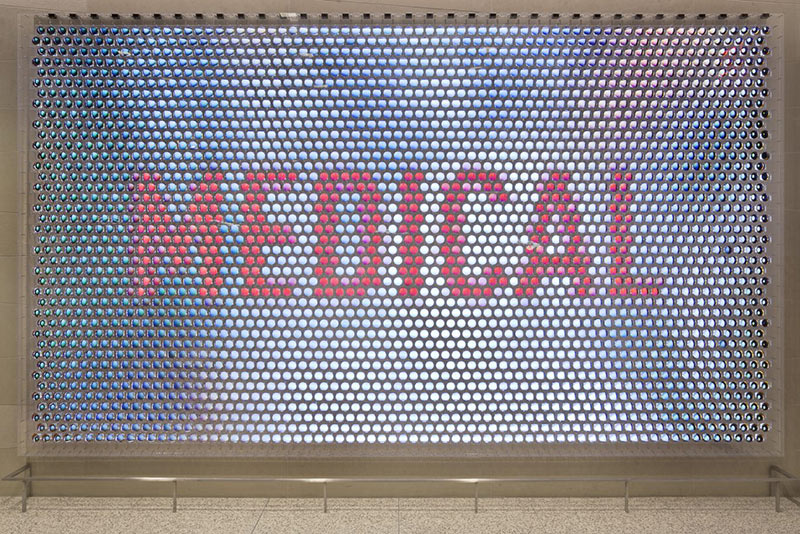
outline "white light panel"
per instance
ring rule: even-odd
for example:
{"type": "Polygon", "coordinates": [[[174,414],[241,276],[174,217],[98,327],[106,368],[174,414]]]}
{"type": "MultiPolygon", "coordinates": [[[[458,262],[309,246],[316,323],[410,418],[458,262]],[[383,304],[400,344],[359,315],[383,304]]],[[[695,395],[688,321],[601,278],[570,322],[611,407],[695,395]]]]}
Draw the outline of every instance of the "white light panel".
{"type": "Polygon", "coordinates": [[[26,141],[26,446],[29,454],[442,455],[774,454],[780,450],[780,143],[779,29],[775,17],[613,17],[563,19],[479,16],[224,19],[36,18],[24,53],[26,141]]]}

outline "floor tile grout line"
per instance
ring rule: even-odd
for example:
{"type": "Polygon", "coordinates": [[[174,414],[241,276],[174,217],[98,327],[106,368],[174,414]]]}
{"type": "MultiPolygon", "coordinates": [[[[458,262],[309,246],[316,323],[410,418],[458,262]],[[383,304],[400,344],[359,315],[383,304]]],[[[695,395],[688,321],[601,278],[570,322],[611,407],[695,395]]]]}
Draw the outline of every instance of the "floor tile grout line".
{"type": "Polygon", "coordinates": [[[265,504],[264,505],[259,516],[250,533],[250,534],[254,534],[258,525],[266,510],[268,506],[270,498],[266,498],[265,504]]]}

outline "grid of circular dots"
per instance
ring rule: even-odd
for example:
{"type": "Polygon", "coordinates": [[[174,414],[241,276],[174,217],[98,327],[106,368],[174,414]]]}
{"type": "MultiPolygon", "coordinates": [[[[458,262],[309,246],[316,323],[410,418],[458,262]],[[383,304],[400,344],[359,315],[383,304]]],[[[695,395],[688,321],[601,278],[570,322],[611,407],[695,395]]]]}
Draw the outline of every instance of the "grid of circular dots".
{"type": "Polygon", "coordinates": [[[768,26],[302,26],[38,26],[33,37],[31,227],[32,441],[37,442],[308,444],[477,444],[759,442],[768,430],[770,199],[768,26]]]}

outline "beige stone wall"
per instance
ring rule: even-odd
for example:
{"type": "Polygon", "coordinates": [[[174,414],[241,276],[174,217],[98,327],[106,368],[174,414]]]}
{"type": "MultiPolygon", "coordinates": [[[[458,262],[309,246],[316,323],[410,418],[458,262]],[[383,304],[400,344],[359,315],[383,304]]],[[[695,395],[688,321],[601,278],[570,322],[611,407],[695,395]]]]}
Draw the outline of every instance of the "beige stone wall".
{"type": "MultiPolygon", "coordinates": [[[[0,473],[4,474],[25,463],[17,454],[18,386],[18,308],[18,168],[16,80],[17,15],[22,12],[172,13],[261,12],[407,12],[418,6],[419,11],[571,12],[633,12],[780,13],[785,14],[785,224],[786,230],[785,307],[785,458],[775,460],[711,459],[657,459],[437,460],[159,460],[49,460],[33,462],[35,474],[221,474],[303,476],[444,476],[603,475],[765,475],[772,461],[800,474],[800,354],[794,348],[800,346],[800,232],[791,230],[800,226],[800,133],[800,0],[756,1],[732,0],[605,0],[539,0],[533,3],[520,0],[436,0],[404,0],[398,4],[384,1],[290,0],[32,0],[0,0],[0,473]]],[[[40,483],[33,488],[36,494],[82,495],[169,495],[169,486],[71,483],[40,483]]],[[[317,495],[320,490],[296,485],[260,485],[192,484],[180,489],[185,495],[317,495]]],[[[484,488],[487,496],[504,494],[533,495],[621,494],[621,487],[606,484],[552,485],[535,488],[509,485],[484,488]]],[[[331,495],[470,495],[471,488],[440,484],[414,487],[343,486],[331,489],[331,495]]],[[[633,491],[651,494],[766,494],[767,486],[687,484],[667,486],[642,485],[633,491]]],[[[0,483],[0,495],[19,492],[19,484],[0,483]]]]}

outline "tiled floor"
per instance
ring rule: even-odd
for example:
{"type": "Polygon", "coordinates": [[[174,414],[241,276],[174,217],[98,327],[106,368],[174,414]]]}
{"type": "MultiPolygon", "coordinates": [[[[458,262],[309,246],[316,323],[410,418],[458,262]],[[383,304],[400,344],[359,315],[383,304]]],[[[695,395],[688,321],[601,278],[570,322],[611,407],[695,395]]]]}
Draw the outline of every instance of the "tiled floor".
{"type": "Polygon", "coordinates": [[[227,534],[320,533],[395,533],[481,533],[629,533],[746,533],[761,534],[800,533],[800,509],[784,500],[784,513],[774,513],[774,500],[763,498],[639,498],[631,500],[631,514],[623,513],[621,499],[482,499],[480,512],[475,514],[470,499],[329,499],[329,513],[323,513],[321,499],[180,499],[178,513],[171,513],[171,500],[159,498],[73,498],[35,497],[30,499],[28,513],[20,513],[18,497],[0,497],[0,533],[62,534],[127,533],[222,533],[227,534]]]}

